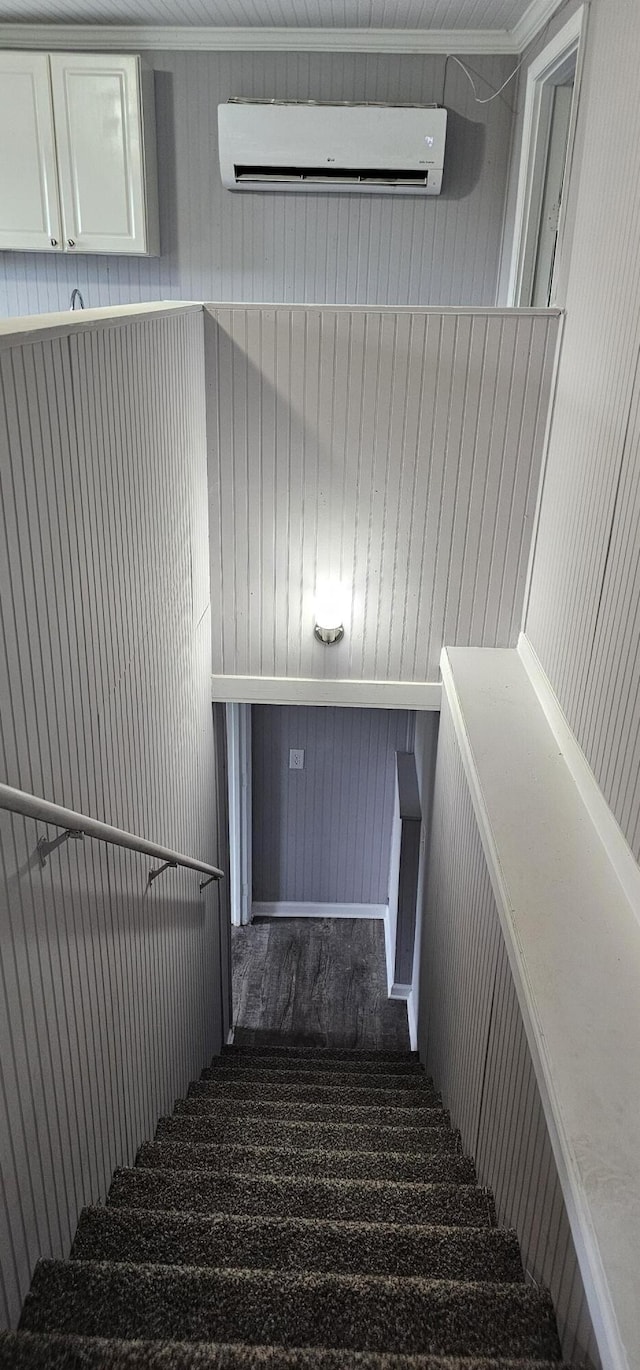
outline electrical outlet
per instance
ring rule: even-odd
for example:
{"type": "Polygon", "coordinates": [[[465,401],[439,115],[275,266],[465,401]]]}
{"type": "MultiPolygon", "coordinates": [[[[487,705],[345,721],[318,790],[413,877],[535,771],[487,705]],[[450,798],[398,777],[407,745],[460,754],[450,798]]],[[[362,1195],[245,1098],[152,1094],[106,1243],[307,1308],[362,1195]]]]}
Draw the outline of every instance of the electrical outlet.
{"type": "Polygon", "coordinates": [[[304,770],[304,750],[298,749],[290,749],[289,754],[289,769],[296,770],[304,770]]]}

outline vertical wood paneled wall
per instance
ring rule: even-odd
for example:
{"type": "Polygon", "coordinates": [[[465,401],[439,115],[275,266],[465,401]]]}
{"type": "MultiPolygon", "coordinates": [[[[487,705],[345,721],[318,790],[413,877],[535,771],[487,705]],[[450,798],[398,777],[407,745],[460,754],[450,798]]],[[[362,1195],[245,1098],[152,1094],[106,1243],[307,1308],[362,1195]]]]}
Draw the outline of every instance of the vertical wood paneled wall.
{"type": "Polygon", "coordinates": [[[253,879],[254,901],[384,904],[388,899],[391,834],[395,793],[395,753],[412,747],[414,718],[408,711],[347,708],[252,705],[253,879]],[[289,748],[305,750],[305,765],[302,771],[289,770],[289,748]]]}
{"type": "MultiPolygon", "coordinates": [[[[466,75],[444,56],[335,53],[258,52],[146,53],[155,70],[161,247],[160,259],[60,253],[0,253],[0,314],[23,314],[68,309],[71,290],[79,285],[88,307],[162,299],[410,304],[494,305],[512,122],[511,88],[485,106],[476,104],[466,75]],[[232,96],[349,101],[443,102],[449,110],[444,190],[438,198],[228,192],[221,187],[217,143],[217,105],[232,96]]],[[[474,55],[472,64],[481,95],[491,95],[513,69],[511,56],[474,55]]]]}
{"type": "Polygon", "coordinates": [[[212,601],[213,674],[419,681],[438,680],[442,644],[514,646],[519,629],[558,321],[552,312],[210,307],[206,321],[210,464],[210,525],[212,601]],[[313,638],[313,603],[318,579],[342,580],[345,587],[345,638],[329,650],[313,638]]]}
{"type": "MultiPolygon", "coordinates": [[[[1,769],[9,783],[225,867],[218,778],[224,764],[224,733],[212,736],[202,313],[182,314],[87,327],[70,325],[62,336],[0,348],[0,473],[3,519],[0,541],[0,616],[1,769]]],[[[199,897],[197,872],[169,871],[147,891],[148,858],[90,841],[66,843],[41,870],[35,846],[44,826],[2,812],[0,888],[0,1320],[15,1323],[37,1257],[67,1253],[81,1206],[104,1198],[114,1166],[132,1163],[138,1144],[220,1043],[220,920],[226,892],[213,885],[199,897]]]]}
{"type": "Polygon", "coordinates": [[[600,786],[636,858],[640,859],[640,466],[640,257],[637,247],[640,224],[640,108],[635,94],[640,60],[640,15],[634,0],[613,0],[592,6],[581,105],[582,136],[585,152],[578,184],[573,245],[568,270],[567,313],[525,629],[600,786]],[[597,195],[593,195],[593,166],[602,166],[597,195]]]}
{"type": "Polygon", "coordinates": [[[516,1228],[528,1277],[551,1289],[565,1357],[572,1365],[598,1367],[600,1363],[559,1181],[484,854],[450,712],[445,699],[440,722],[428,885],[422,918],[419,1040],[422,1058],[440,1089],[455,1126],[460,1128],[465,1150],[476,1159],[479,1181],[494,1189],[499,1223],[516,1228]]]}

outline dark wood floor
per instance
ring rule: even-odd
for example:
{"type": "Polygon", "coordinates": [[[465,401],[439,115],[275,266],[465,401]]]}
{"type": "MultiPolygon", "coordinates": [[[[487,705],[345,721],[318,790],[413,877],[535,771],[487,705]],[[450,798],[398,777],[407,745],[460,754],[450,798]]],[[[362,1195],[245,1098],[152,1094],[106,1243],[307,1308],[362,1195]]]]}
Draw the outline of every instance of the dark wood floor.
{"type": "Polygon", "coordinates": [[[262,919],[245,928],[233,929],[232,946],[235,1043],[249,1045],[286,1043],[300,1045],[388,1050],[409,1050],[406,1003],[387,998],[383,924],[381,920],[323,919],[296,919],[262,919]]]}

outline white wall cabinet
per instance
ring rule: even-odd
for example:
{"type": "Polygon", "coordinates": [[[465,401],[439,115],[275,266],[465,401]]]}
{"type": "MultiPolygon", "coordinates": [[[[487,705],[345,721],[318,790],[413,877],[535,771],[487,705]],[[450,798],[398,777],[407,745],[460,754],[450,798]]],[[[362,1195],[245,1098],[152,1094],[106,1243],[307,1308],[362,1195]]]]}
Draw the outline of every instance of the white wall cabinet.
{"type": "Polygon", "coordinates": [[[60,212],[49,60],[46,54],[3,51],[0,55],[0,249],[21,248],[25,250],[61,249],[62,230],[60,212]]]}
{"type": "Polygon", "coordinates": [[[0,52],[0,249],[156,255],[159,250],[153,107],[153,74],[134,56],[22,53],[0,52]]]}

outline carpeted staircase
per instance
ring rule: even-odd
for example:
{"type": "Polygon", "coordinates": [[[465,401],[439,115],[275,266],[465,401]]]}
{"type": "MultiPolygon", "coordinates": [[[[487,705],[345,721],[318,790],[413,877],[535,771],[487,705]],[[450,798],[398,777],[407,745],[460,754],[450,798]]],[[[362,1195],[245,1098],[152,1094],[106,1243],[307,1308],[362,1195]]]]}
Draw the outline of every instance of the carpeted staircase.
{"type": "Polygon", "coordinates": [[[115,1171],[106,1206],[83,1210],[69,1261],[43,1260],[37,1265],[18,1331],[0,1336],[0,1366],[18,1370],[70,1368],[74,1370],[245,1370],[249,1367],[296,1367],[307,1370],[548,1370],[561,1356],[549,1295],[524,1283],[516,1235],[496,1227],[491,1193],[476,1185],[473,1163],[464,1156],[437,1094],[413,1055],[316,1049],[228,1049],[158,1124],[155,1141],[142,1145],[134,1168],[115,1171]]]}

